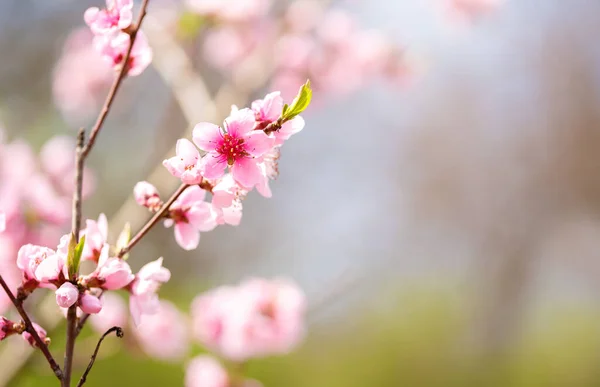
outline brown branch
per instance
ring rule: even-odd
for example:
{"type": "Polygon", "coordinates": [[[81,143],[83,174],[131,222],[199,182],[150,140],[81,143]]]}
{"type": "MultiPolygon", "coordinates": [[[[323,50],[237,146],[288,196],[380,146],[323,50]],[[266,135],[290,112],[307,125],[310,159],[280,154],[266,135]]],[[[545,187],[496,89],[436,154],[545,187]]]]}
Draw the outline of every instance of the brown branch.
{"type": "Polygon", "coordinates": [[[147,5],[149,0],[143,0],[138,18],[136,22],[132,27],[129,33],[130,37],[130,43],[126,53],[120,70],[113,83],[100,113],[90,133],[89,139],[83,151],[83,159],[87,157],[94,145],[97,137],[109,112],[119,88],[129,69],[128,63],[131,54],[135,39],[140,28],[144,17],[145,17],[147,5]]]}
{"type": "Polygon", "coordinates": [[[162,206],[147,222],[129,242],[128,245],[121,249],[118,254],[118,257],[122,257],[130,251],[149,231],[168,211],[170,207],[175,201],[190,185],[186,184],[181,184],[180,186],[162,206]]]}
{"type": "Polygon", "coordinates": [[[122,328],[116,326],[111,328],[102,335],[98,342],[88,365],[77,386],[77,387],[81,387],[86,382],[87,376],[91,370],[94,364],[101,345],[106,336],[113,332],[116,332],[116,336],[121,339],[124,335],[122,328]]]}
{"type": "Polygon", "coordinates": [[[51,354],[46,343],[41,338],[35,329],[28,315],[24,309],[22,303],[14,295],[1,275],[0,276],[0,284],[17,310],[25,324],[26,331],[31,334],[37,346],[42,352],[46,358],[56,377],[61,381],[63,375],[60,367],[51,354]]]}

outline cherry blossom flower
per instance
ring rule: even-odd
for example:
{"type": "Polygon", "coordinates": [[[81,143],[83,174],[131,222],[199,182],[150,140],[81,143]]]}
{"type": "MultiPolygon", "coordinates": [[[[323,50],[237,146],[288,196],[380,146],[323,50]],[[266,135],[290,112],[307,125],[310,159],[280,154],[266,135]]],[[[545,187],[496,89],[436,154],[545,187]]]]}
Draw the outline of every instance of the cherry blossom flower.
{"type": "Polygon", "coordinates": [[[196,298],[192,305],[192,313],[195,337],[204,345],[231,360],[242,361],[252,357],[260,357],[275,354],[285,354],[292,350],[303,338],[304,330],[305,298],[300,289],[294,283],[284,280],[269,281],[258,279],[251,279],[236,287],[221,287],[196,298]]]}
{"type": "Polygon", "coordinates": [[[90,28],[94,34],[107,34],[119,30],[125,29],[131,25],[133,18],[132,7],[133,9],[133,0],[106,0],[106,9],[101,10],[96,7],[91,7],[86,10],[84,14],[84,19],[86,23],[90,28]]]}
{"type": "Polygon", "coordinates": [[[179,360],[188,353],[189,345],[189,340],[188,327],[186,318],[172,303],[165,301],[160,301],[157,313],[145,316],[142,322],[134,332],[142,348],[148,355],[161,360],[172,361],[179,360]]]}
{"type": "Polygon", "coordinates": [[[66,282],[58,288],[55,293],[56,297],[56,302],[60,308],[68,308],[77,302],[79,298],[79,291],[76,286],[69,282],[66,282]]]}
{"type": "Polygon", "coordinates": [[[208,152],[201,160],[203,175],[209,179],[215,179],[223,176],[227,167],[231,167],[231,172],[235,180],[245,187],[253,187],[260,179],[260,170],[257,159],[272,148],[274,140],[262,131],[254,131],[255,115],[251,109],[240,109],[225,120],[224,131],[216,125],[208,123],[200,123],[194,128],[193,135],[194,143],[201,149],[208,152]]]}
{"type": "Polygon", "coordinates": [[[171,274],[170,271],[162,266],[163,259],[162,257],[154,261],[148,263],[142,267],[135,277],[134,281],[130,284],[130,296],[129,301],[130,311],[135,325],[139,325],[142,321],[143,315],[150,315],[156,313],[160,305],[157,294],[156,294],[162,283],[166,283],[170,278],[171,274]]]}
{"type": "Polygon", "coordinates": [[[163,164],[172,175],[181,179],[184,184],[197,184],[201,182],[203,177],[202,176],[199,163],[200,159],[200,155],[197,148],[187,139],[181,139],[177,141],[176,148],[176,156],[163,161],[163,164]]]}
{"type": "Polygon", "coordinates": [[[29,244],[20,247],[17,257],[17,265],[23,272],[24,281],[34,280],[39,282],[37,277],[36,272],[41,263],[48,259],[49,257],[53,257],[55,253],[52,249],[45,247],[29,244]]]}
{"type": "MultiPolygon", "coordinates": [[[[123,32],[114,37],[109,35],[99,35],[94,38],[94,45],[96,49],[106,61],[114,67],[119,67],[124,60],[130,43],[130,35],[123,32]]],[[[151,62],[153,54],[146,37],[143,31],[138,31],[129,58],[127,65],[127,75],[132,76],[140,75],[151,62]]]]}
{"type": "Polygon", "coordinates": [[[97,221],[86,219],[86,227],[81,234],[86,236],[85,242],[81,258],[83,260],[90,260],[98,262],[101,252],[107,240],[108,232],[108,224],[106,216],[104,214],[100,214],[97,221]]]}
{"type": "Polygon", "coordinates": [[[174,223],[175,234],[175,238],[178,244],[185,250],[192,250],[198,247],[200,236],[200,232],[205,232],[210,231],[216,227],[216,220],[209,204],[204,201],[205,195],[205,191],[197,186],[193,186],[186,189],[173,204],[169,210],[170,219],[165,220],[165,225],[169,226],[174,223]]]}

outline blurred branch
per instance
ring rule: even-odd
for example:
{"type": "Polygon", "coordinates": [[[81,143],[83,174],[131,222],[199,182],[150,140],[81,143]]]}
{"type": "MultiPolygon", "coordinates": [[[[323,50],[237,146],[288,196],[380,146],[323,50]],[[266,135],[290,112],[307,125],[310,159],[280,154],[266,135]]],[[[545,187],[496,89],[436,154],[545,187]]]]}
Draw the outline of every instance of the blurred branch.
{"type": "Polygon", "coordinates": [[[121,339],[124,335],[122,328],[115,326],[106,331],[100,338],[92,355],[90,361],[88,365],[77,386],[78,387],[83,386],[87,379],[87,376],[91,370],[94,364],[101,345],[106,336],[112,333],[112,332],[116,332],[116,336],[121,339]]]}

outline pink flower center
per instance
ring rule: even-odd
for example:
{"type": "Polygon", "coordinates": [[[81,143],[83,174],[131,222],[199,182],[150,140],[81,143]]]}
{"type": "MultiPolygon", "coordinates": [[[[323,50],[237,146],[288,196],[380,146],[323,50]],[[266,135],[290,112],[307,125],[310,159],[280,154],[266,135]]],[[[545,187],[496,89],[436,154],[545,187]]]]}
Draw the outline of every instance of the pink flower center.
{"type": "Polygon", "coordinates": [[[224,134],[222,141],[220,145],[217,149],[217,152],[226,157],[229,165],[233,165],[235,161],[241,158],[249,156],[245,149],[244,143],[244,139],[234,137],[228,134],[224,134]]]}

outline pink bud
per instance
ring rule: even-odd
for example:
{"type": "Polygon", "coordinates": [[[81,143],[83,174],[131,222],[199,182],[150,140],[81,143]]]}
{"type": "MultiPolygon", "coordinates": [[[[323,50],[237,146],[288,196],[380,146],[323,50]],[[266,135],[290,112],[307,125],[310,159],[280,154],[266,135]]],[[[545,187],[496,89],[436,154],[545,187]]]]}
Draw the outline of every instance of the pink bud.
{"type": "Polygon", "coordinates": [[[87,293],[86,293],[81,296],[79,305],[82,311],[89,314],[96,314],[100,312],[102,308],[102,303],[100,299],[87,293]]]}
{"type": "Polygon", "coordinates": [[[134,190],[134,197],[137,203],[142,206],[152,209],[160,205],[160,199],[158,191],[155,186],[145,181],[140,181],[135,185],[134,190]]]}
{"type": "Polygon", "coordinates": [[[2,316],[0,316],[0,341],[12,334],[15,333],[14,328],[15,323],[9,320],[2,316]]]}
{"type": "Polygon", "coordinates": [[[78,299],[79,295],[79,291],[76,286],[69,282],[66,282],[55,292],[57,305],[63,308],[68,308],[74,304],[78,299]]]}
{"type": "Polygon", "coordinates": [[[90,275],[92,279],[95,277],[100,281],[100,284],[103,289],[112,290],[120,289],[126,286],[134,279],[134,275],[132,274],[130,266],[123,260],[119,258],[109,258],[109,245],[106,243],[102,249],[96,270],[90,275]]]}
{"type": "MultiPolygon", "coordinates": [[[[38,335],[42,340],[46,342],[48,340],[46,331],[36,323],[32,323],[33,326],[38,335]]],[[[37,345],[33,337],[30,333],[25,331],[22,334],[23,339],[29,343],[32,347],[37,347],[37,345]]]]}

